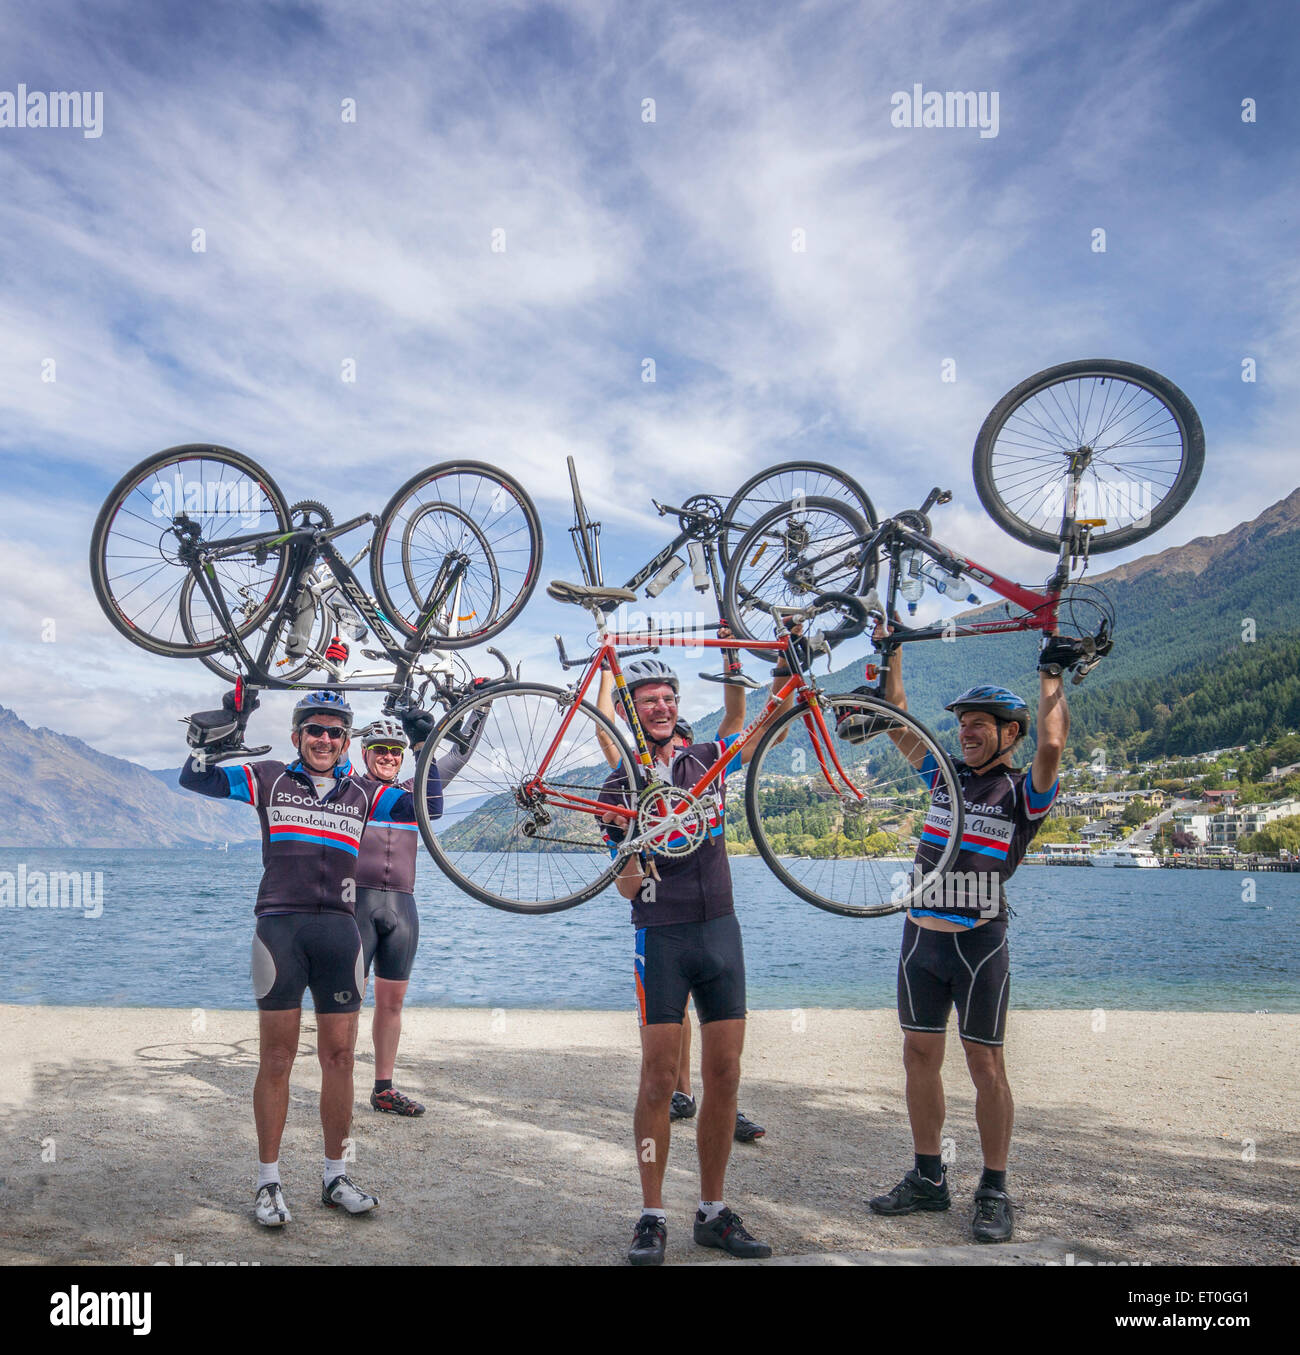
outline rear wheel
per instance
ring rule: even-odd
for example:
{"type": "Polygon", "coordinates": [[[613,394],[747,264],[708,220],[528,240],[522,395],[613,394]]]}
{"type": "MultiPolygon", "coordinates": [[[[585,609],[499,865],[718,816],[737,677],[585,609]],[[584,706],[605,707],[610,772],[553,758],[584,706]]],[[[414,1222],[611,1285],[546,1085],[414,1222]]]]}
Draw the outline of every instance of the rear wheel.
{"type": "Polygon", "coordinates": [[[462,557],[466,565],[457,591],[447,596],[427,638],[428,645],[451,649],[478,644],[498,634],[516,619],[536,588],[542,553],[542,534],[536,508],[514,477],[484,462],[449,462],[422,471],[399,489],[380,515],[371,556],[372,582],[384,616],[411,639],[431,588],[450,562],[462,557]]]}
{"type": "MultiPolygon", "coordinates": [[[[533,684],[502,684],[455,707],[437,726],[421,753],[415,776],[417,817],[426,847],[443,873],[462,890],[484,903],[516,913],[546,913],[570,908],[598,894],[611,883],[623,859],[612,860],[606,837],[593,809],[565,803],[570,796],[594,803],[612,774],[606,748],[639,786],[638,766],[619,729],[590,704],[578,705],[539,787],[529,788],[573,704],[572,693],[560,688],[533,684]],[[444,789],[443,814],[430,820],[425,784],[430,760],[466,755],[456,738],[468,717],[482,711],[482,727],[463,764],[444,789]]],[[[616,847],[634,831],[630,820],[612,830],[616,847]]]]}
{"type": "Polygon", "coordinates": [[[1204,461],[1204,435],[1200,419],[1187,396],[1168,379],[1147,368],[1118,360],[1092,359],[1060,364],[1029,377],[1000,400],[982,425],[974,450],[973,478],[982,504],[998,525],[1023,544],[1054,553],[1060,549],[1062,520],[1069,483],[1069,459],[1083,447],[1090,451],[1082,478],[1075,518],[1106,520],[1091,530],[1089,550],[1098,554],[1135,544],[1165,525],[1182,509],[1196,486],[1204,461]]]}
{"type": "Polygon", "coordinates": [[[864,518],[843,502],[812,496],[796,506],[780,505],[759,517],[738,543],[725,577],[723,613],[731,632],[741,640],[771,641],[777,633],[771,607],[798,608],[810,605],[816,596],[827,593],[862,594],[869,590],[875,574],[875,559],[862,546],[871,529],[864,518]]]}
{"type": "Polygon", "coordinates": [[[886,703],[857,694],[818,694],[825,734],[807,704],[797,704],[767,730],[745,772],[747,821],[753,845],[785,888],[823,910],[854,917],[881,917],[942,896],[941,882],[960,842],[963,817],[960,787],[952,761],[920,721],[886,703]],[[913,755],[925,759],[921,772],[894,746],[890,733],[908,738],[913,755]],[[852,742],[838,731],[839,716],[853,714],[862,741],[852,742]],[[922,865],[913,866],[917,843],[932,841],[922,865]],[[931,806],[937,790],[941,807],[931,806]]]}
{"type": "MultiPolygon", "coordinates": [[[[268,473],[243,454],[218,446],[191,444],[168,449],[142,461],[119,481],[103,504],[92,533],[90,563],[94,594],[112,624],[132,642],[158,655],[196,658],[219,649],[222,637],[199,630],[188,634],[182,618],[181,595],[188,579],[194,588],[194,572],[181,553],[186,543],[214,547],[231,538],[256,534],[272,539],[290,530],[289,506],[268,473]]],[[[287,547],[282,544],[232,554],[212,563],[213,582],[227,600],[241,637],[250,634],[267,619],[285,584],[289,567],[287,547]]]]}

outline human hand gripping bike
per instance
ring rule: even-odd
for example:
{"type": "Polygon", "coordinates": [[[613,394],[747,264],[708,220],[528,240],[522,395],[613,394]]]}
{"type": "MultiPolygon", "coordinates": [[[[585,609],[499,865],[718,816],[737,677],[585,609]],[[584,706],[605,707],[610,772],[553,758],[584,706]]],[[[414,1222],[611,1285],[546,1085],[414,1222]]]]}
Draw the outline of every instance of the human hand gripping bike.
{"type": "Polygon", "coordinates": [[[823,693],[811,677],[811,659],[864,630],[875,603],[832,592],[773,617],[774,638],[750,645],[790,670],[758,717],[691,787],[680,789],[665,784],[623,680],[619,646],[729,646],[731,640],[610,632],[604,613],[636,597],[630,590],[554,582],[550,595],[591,612],[599,641],[576,684],[566,688],[537,684],[501,684],[464,702],[444,718],[424,746],[415,777],[417,815],[424,841],[439,868],[463,891],[492,906],[519,913],[545,913],[576,906],[607,888],[633,853],[679,858],[699,850],[716,815],[724,770],[744,749],[755,749],[747,767],[727,779],[734,792],[743,781],[748,831],[736,830],[734,849],[752,844],[783,884],[805,900],[834,912],[865,917],[897,912],[937,879],[959,840],[961,822],[956,773],[945,752],[913,717],[895,709],[879,736],[854,745],[837,734],[839,708],[857,698],[823,693]],[[918,832],[935,785],[946,785],[957,807],[954,843],[927,873],[911,873],[908,840],[918,832]],[[429,759],[446,752],[445,743],[474,712],[482,712],[478,742],[444,797],[443,813],[434,832],[423,789],[429,759]],[[792,831],[786,786],[797,786],[808,808],[824,817],[815,857],[800,861],[802,823],[792,831]],[[609,664],[633,741],[585,698],[604,664],[609,664]],[[934,757],[935,773],[924,782],[884,735],[907,734],[934,757]],[[796,640],[790,628],[822,619],[837,622],[830,628],[796,640]],[[611,790],[610,749],[622,779],[611,790]]]}
{"type": "Polygon", "coordinates": [[[541,528],[532,501],[512,477],[480,462],[444,463],[411,477],[378,517],[365,513],[336,526],[325,507],[310,501],[289,508],[275,481],[251,459],[230,449],[195,443],[156,454],[130,471],[109,494],[91,536],[91,574],[96,596],[113,625],[141,648],[170,657],[199,657],[220,674],[253,688],[297,689],[315,668],[328,672],[340,690],[384,691],[386,714],[412,708],[430,684],[451,704],[464,692],[446,653],[495,637],[516,618],[535,587],[541,552],[541,528]],[[365,653],[392,668],[348,675],[325,640],[325,620],[372,634],[379,648],[365,653]],[[333,545],[336,538],[373,523],[373,540],[349,563],[333,545]],[[368,552],[376,599],[364,590],[352,569],[368,552]]]}

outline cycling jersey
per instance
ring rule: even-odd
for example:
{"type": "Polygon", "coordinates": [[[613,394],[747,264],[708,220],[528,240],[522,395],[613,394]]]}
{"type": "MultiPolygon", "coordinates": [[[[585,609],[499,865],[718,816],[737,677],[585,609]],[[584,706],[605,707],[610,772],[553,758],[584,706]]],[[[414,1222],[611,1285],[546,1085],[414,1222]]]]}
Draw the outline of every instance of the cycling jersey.
{"type": "MultiPolygon", "coordinates": [[[[933,907],[912,908],[912,914],[942,917],[971,926],[981,918],[1006,917],[1004,883],[1014,872],[1054,802],[1059,789],[1059,779],[1043,794],[1034,789],[1029,769],[1014,770],[1002,765],[979,773],[961,761],[954,762],[963,796],[964,824],[960,847],[934,891],[933,907]]],[[[914,865],[929,871],[950,837],[951,805],[934,757],[928,753],[918,771],[932,791],[932,800],[920,838],[914,865]]]]}
{"type": "MultiPolygon", "coordinates": [[[[653,854],[660,879],[648,875],[632,902],[632,923],[638,929],[721,917],[734,912],[732,885],[725,844],[725,776],[741,769],[740,754],[731,757],[718,780],[706,790],[708,836],[694,852],[684,858],[653,854]]],[[[684,788],[692,786],[739,737],[734,735],[718,740],[689,745],[674,752],[665,774],[673,785],[684,788]]],[[[627,770],[622,766],[606,780],[599,799],[607,803],[626,803],[627,770]]]]}
{"type": "MultiPolygon", "coordinates": [[[[370,825],[383,828],[395,823],[415,825],[414,797],[409,791],[352,773],[348,762],[333,768],[333,789],[319,798],[301,758],[288,765],[272,760],[199,770],[191,756],[180,773],[182,787],[216,798],[231,798],[254,806],[261,822],[264,871],[255,908],[256,915],[325,912],[354,913],[360,845],[370,825]]],[[[442,811],[441,785],[436,764],[430,767],[427,786],[430,817],[439,817],[442,811]]]]}

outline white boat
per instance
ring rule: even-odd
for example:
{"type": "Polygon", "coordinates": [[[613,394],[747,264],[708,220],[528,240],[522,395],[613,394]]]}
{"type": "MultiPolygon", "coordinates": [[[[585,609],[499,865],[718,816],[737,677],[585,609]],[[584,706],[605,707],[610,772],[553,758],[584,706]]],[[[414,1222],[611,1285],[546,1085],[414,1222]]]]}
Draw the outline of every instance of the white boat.
{"type": "Polygon", "coordinates": [[[1161,861],[1149,848],[1120,846],[1112,849],[1100,850],[1093,853],[1090,859],[1092,865],[1100,867],[1148,868],[1160,867],[1161,861]]]}

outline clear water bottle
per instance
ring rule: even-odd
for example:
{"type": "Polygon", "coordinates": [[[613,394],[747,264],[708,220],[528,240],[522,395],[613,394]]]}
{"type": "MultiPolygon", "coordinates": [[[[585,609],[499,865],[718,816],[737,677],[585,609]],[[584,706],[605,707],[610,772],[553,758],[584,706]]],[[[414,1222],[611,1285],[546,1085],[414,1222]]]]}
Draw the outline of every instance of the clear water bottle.
{"type": "Polygon", "coordinates": [[[898,593],[906,601],[909,614],[915,614],[917,603],[924,594],[925,579],[922,573],[924,558],[919,552],[907,551],[900,556],[899,563],[900,580],[898,593]]]}

